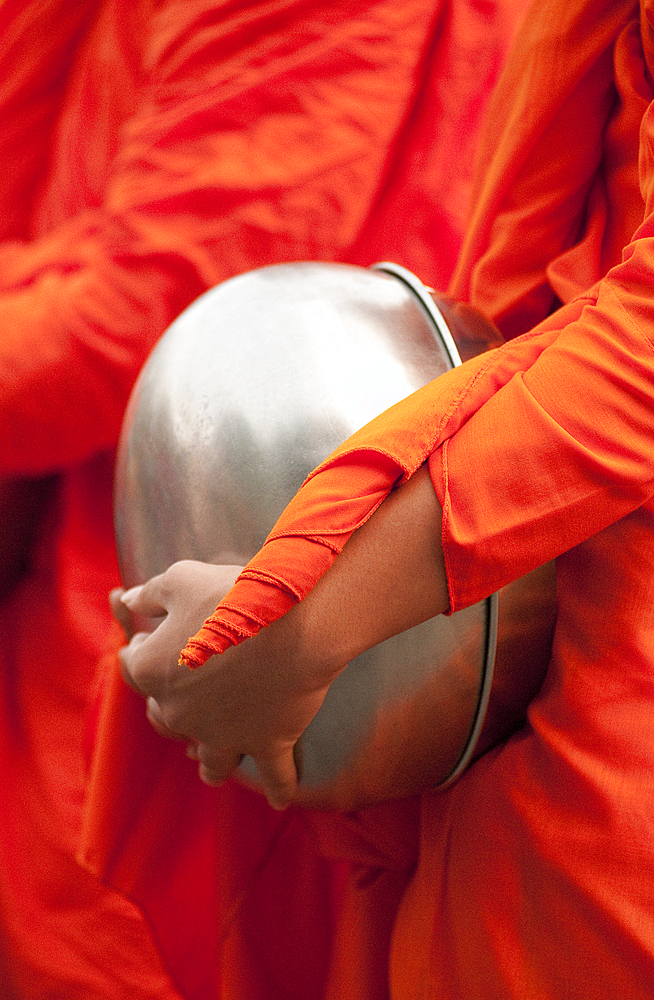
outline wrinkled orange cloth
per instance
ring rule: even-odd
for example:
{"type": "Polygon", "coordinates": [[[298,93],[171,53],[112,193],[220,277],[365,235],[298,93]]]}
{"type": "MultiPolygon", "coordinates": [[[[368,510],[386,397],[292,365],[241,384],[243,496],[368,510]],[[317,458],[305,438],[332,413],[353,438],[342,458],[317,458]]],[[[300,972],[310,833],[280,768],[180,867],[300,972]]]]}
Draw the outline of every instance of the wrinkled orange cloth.
{"type": "MultiPolygon", "coordinates": [[[[283,259],[396,260],[443,288],[453,268],[469,203],[471,156],[486,100],[526,0],[506,0],[490,9],[459,0],[373,0],[317,6],[306,0],[243,6],[200,0],[5,0],[0,5],[0,208],[0,478],[58,473],[60,481],[29,572],[0,608],[3,672],[0,772],[5,799],[0,826],[0,993],[11,1000],[62,997],[165,1000],[320,995],[329,976],[342,996],[346,923],[336,933],[333,915],[353,884],[341,861],[321,856],[303,819],[273,815],[264,801],[231,786],[217,795],[204,790],[179,748],[156,739],[144,719],[142,702],[121,685],[112,659],[85,821],[98,839],[85,845],[96,866],[116,875],[109,890],[74,862],[84,807],[85,778],[82,742],[94,736],[86,715],[97,662],[113,639],[106,594],[118,582],[111,517],[113,451],[128,392],[153,343],[177,314],[203,290],[236,273],[283,259]]],[[[404,855],[391,863],[385,853],[378,884],[395,865],[400,873],[379,891],[395,905],[410,868],[404,855]]],[[[391,927],[374,926],[362,905],[354,923],[385,942],[391,927]]],[[[370,958],[375,991],[387,991],[385,966],[370,958]]],[[[376,879],[357,873],[363,896],[376,879]]]]}

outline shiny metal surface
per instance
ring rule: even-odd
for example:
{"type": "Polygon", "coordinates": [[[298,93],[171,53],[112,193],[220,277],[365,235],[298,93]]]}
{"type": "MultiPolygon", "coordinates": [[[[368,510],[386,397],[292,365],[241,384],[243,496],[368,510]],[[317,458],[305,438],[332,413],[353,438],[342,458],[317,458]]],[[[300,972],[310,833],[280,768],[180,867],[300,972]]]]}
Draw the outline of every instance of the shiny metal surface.
{"type": "MultiPolygon", "coordinates": [[[[450,368],[457,361],[445,322],[426,291],[414,276],[393,265],[379,265],[392,273],[336,264],[300,263],[267,267],[233,278],[200,297],[164,334],[141,374],[126,414],[117,465],[115,519],[122,576],[126,587],[141,582],[181,558],[244,564],[258,550],[276,519],[308,473],[348,436],[381,411],[450,368]]],[[[431,787],[456,775],[475,751],[490,690],[497,618],[495,597],[449,618],[440,617],[393,638],[354,660],[334,683],[321,710],[303,735],[299,748],[303,802],[323,807],[350,808],[431,787]]],[[[242,780],[257,782],[247,758],[242,767],[242,780]]]]}

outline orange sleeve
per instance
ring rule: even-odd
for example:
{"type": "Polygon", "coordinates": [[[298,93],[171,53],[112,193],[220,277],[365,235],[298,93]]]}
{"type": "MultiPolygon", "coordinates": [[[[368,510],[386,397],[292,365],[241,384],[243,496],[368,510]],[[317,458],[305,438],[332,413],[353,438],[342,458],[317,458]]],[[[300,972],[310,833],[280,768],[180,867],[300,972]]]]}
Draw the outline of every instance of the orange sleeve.
{"type": "Polygon", "coordinates": [[[533,363],[516,372],[431,459],[432,476],[443,506],[443,539],[452,611],[464,607],[577,545],[643,504],[654,493],[654,455],[651,444],[654,397],[654,308],[648,288],[654,268],[654,228],[651,220],[625,259],[588,298],[575,301],[541,325],[541,329],[557,333],[554,341],[533,363]]]}
{"type": "MultiPolygon", "coordinates": [[[[381,173],[389,143],[399,127],[415,85],[417,54],[427,35],[434,8],[420,0],[398,5],[388,0],[367,0],[353,13],[349,3],[318,10],[304,0],[284,4],[231,8],[184,0],[158,5],[152,37],[142,57],[137,110],[125,123],[101,202],[32,241],[0,244],[0,475],[43,472],[76,462],[115,442],[131,385],[152,344],[170,322],[200,291],[258,262],[337,257],[347,249],[362,222],[381,173]]],[[[78,142],[85,144],[85,120],[80,114],[78,142]]]]}

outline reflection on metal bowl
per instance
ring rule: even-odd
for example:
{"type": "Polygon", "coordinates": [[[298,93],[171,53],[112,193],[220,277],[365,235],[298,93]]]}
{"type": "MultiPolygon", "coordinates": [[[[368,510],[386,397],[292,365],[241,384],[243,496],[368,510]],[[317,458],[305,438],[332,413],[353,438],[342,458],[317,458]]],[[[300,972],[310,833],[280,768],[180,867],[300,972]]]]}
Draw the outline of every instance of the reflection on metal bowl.
{"type": "MultiPolygon", "coordinates": [[[[393,264],[368,269],[338,264],[300,263],[271,266],[236,277],[207,292],[182,314],[160,340],[138,380],[125,418],[117,463],[115,521],[123,584],[134,586],[182,558],[244,565],[260,547],[272,526],[307,474],[350,434],[385,409],[460,362],[445,316],[460,329],[453,304],[435,301],[414,275],[393,264]]],[[[474,756],[515,729],[542,681],[554,617],[553,571],[546,567],[479,604],[447,618],[441,616],[386,641],[354,660],[333,684],[322,707],[299,741],[300,801],[312,807],[350,809],[452,782],[474,756]]],[[[496,337],[495,329],[478,318],[473,340],[477,350],[486,349],[496,337]]],[[[256,773],[247,757],[239,769],[241,780],[256,786],[256,773]]]]}

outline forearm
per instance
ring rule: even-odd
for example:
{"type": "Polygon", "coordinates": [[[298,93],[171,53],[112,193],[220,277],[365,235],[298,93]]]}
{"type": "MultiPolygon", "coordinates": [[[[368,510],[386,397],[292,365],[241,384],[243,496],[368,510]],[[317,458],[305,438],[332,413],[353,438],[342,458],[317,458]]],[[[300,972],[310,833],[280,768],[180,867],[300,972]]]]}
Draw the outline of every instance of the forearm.
{"type": "MultiPolygon", "coordinates": [[[[309,594],[283,617],[249,641],[273,650],[278,642],[294,650],[296,655],[323,663],[327,671],[346,664],[360,653],[386,639],[446,610],[449,602],[441,542],[441,511],[427,469],[424,465],[408,482],[392,492],[368,521],[352,535],[339,556],[309,594]]],[[[247,654],[247,642],[242,650],[247,654]]]]}

